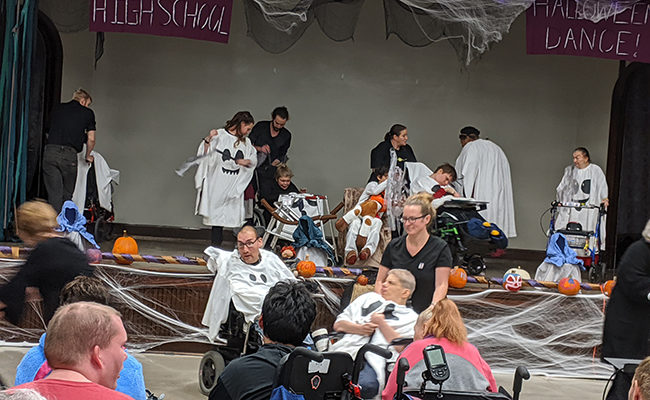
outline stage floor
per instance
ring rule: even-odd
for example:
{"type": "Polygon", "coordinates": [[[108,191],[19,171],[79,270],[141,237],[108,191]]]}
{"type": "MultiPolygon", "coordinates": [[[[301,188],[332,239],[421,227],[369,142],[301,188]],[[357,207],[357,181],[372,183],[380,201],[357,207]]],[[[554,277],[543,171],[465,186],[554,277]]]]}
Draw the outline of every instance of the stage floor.
{"type": "MultiPolygon", "coordinates": [[[[146,387],[157,395],[165,393],[167,399],[203,400],[207,398],[200,393],[198,386],[198,368],[201,356],[175,353],[160,353],[149,352],[134,355],[143,365],[146,387]]],[[[596,400],[601,399],[606,380],[584,379],[550,378],[539,376],[533,376],[529,381],[525,381],[520,399],[525,400],[545,400],[549,399],[560,400],[569,399],[596,400]]],[[[21,347],[0,347],[0,378],[6,383],[13,383],[15,376],[15,368],[28,348],[21,347]]],[[[495,374],[495,378],[498,384],[511,391],[512,387],[512,375],[500,374],[495,374]]]]}

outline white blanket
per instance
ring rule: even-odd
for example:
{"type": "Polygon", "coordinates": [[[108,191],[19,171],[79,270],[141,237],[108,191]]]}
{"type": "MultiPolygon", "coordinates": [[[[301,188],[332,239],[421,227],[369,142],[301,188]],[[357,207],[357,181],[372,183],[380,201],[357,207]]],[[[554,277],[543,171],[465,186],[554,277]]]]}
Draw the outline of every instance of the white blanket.
{"type": "MultiPolygon", "coordinates": [[[[109,167],[106,161],[101,154],[93,150],[91,154],[94,158],[95,171],[99,202],[101,207],[112,212],[112,190],[111,181],[119,185],[120,172],[109,167]]],[[[87,175],[92,165],[85,160],[86,151],[85,144],[83,150],[77,154],[78,161],[77,164],[77,177],[72,199],[75,204],[82,213],[85,207],[87,180],[87,175]]]]}

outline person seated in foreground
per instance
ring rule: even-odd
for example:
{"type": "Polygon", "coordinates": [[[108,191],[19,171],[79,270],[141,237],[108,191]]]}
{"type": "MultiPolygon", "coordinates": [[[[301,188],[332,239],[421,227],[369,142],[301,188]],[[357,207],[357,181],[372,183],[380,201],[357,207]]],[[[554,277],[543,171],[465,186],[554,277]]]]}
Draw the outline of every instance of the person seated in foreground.
{"type": "MultiPolygon", "coordinates": [[[[443,390],[474,392],[496,392],[498,389],[489,365],[484,361],[475,347],[467,341],[467,331],[459,311],[454,302],[445,298],[428,308],[419,315],[415,328],[415,342],[411,343],[400,355],[398,360],[404,357],[408,360],[410,367],[406,374],[405,380],[407,384],[405,389],[419,390],[423,381],[422,374],[427,368],[423,359],[423,349],[432,344],[443,346],[451,377],[443,383],[443,390]]],[[[393,399],[397,389],[396,379],[397,375],[397,368],[393,368],[382,395],[383,399],[393,399]]],[[[428,384],[427,389],[434,389],[434,385],[428,384]]]]}
{"type": "Polygon", "coordinates": [[[410,191],[412,195],[421,192],[426,192],[432,194],[434,199],[437,199],[449,195],[456,197],[460,197],[460,194],[450,185],[457,180],[457,173],[454,167],[448,163],[444,163],[436,168],[435,172],[430,175],[423,176],[411,182],[410,191]]]}
{"type": "Polygon", "coordinates": [[[370,181],[364,189],[355,207],[342,216],[335,224],[338,231],[342,232],[347,229],[345,249],[345,261],[347,265],[352,265],[356,263],[359,258],[362,262],[370,257],[376,251],[379,241],[382,226],[382,222],[381,218],[386,209],[384,198],[384,192],[387,186],[388,168],[383,166],[376,169],[375,174],[377,181],[370,181]]]}
{"type": "Polygon", "coordinates": [[[116,391],[117,381],[127,355],[124,349],[127,339],[127,334],[123,326],[120,313],[109,306],[91,302],[74,302],[60,307],[55,313],[48,326],[44,349],[48,364],[52,369],[51,373],[43,379],[16,386],[15,389],[34,389],[48,399],[82,400],[91,399],[95,400],[132,399],[130,396],[116,391]]]}
{"type": "Polygon", "coordinates": [[[204,251],[209,257],[207,264],[208,269],[216,274],[215,278],[201,323],[209,328],[208,333],[210,339],[219,341],[218,335],[221,324],[226,321],[231,299],[236,310],[242,313],[246,322],[253,322],[259,315],[262,308],[262,304],[267,293],[277,282],[296,279],[290,270],[277,255],[269,251],[262,249],[262,239],[255,227],[245,225],[237,234],[236,250],[229,252],[213,247],[209,247],[204,251]]]}
{"type": "Polygon", "coordinates": [[[253,400],[269,399],[272,391],[276,369],[283,357],[291,352],[296,346],[300,346],[308,333],[316,315],[316,307],[315,303],[303,282],[279,282],[270,289],[263,302],[262,311],[259,322],[264,334],[264,344],[256,353],[244,356],[230,362],[219,377],[216,385],[209,395],[209,400],[238,400],[242,399],[253,400]]]}
{"type": "MultiPolygon", "coordinates": [[[[61,290],[60,301],[62,305],[83,301],[109,305],[110,301],[110,295],[108,289],[97,277],[78,276],[61,290]]],[[[30,349],[25,355],[17,367],[15,385],[19,385],[41,379],[47,376],[52,370],[46,359],[44,348],[46,332],[40,338],[38,345],[30,349]]],[[[127,357],[120,372],[116,390],[132,397],[136,400],[143,400],[147,398],[142,369],[142,365],[131,355],[127,353],[127,357]]]]}
{"type": "MultiPolygon", "coordinates": [[[[333,326],[336,331],[346,333],[343,337],[331,346],[329,350],[347,352],[354,358],[361,347],[367,343],[374,344],[386,348],[390,342],[397,338],[403,337],[410,338],[414,336],[414,326],[418,315],[406,304],[414,290],[416,285],[415,279],[409,271],[402,269],[391,269],[381,285],[381,294],[373,291],[360,296],[349,305],[343,311],[337,318],[333,326]]],[[[367,362],[359,377],[359,383],[362,387],[361,393],[363,398],[372,398],[379,393],[385,379],[384,371],[387,360],[375,354],[367,353],[365,357],[367,362]]],[[[392,361],[397,357],[397,352],[392,348],[393,354],[392,361]]]]}
{"type": "Polygon", "coordinates": [[[628,395],[628,400],[650,400],[650,357],[647,357],[637,366],[628,395]]]}

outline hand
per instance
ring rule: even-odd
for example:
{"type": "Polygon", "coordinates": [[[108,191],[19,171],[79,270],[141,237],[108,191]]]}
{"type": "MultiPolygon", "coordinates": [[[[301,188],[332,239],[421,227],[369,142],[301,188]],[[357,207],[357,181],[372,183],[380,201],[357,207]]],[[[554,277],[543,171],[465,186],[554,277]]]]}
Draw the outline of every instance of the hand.
{"type": "Polygon", "coordinates": [[[237,164],[244,167],[250,167],[252,163],[252,161],[247,159],[239,159],[235,161],[236,163],[237,164]]]}
{"type": "Polygon", "coordinates": [[[87,155],[86,158],[86,162],[91,163],[95,162],[94,161],[94,156],[92,155],[87,155]]]}
{"type": "Polygon", "coordinates": [[[307,188],[301,188],[300,191],[300,193],[307,193],[307,188]]]}
{"type": "Polygon", "coordinates": [[[276,159],[271,163],[272,166],[276,166],[281,163],[280,162],[278,159],[276,159]]]}
{"type": "Polygon", "coordinates": [[[270,146],[268,144],[264,144],[266,145],[261,146],[259,150],[264,153],[266,154],[270,154],[270,146]]]}
{"type": "Polygon", "coordinates": [[[377,327],[377,325],[373,323],[364,323],[366,324],[362,324],[358,325],[357,331],[356,333],[363,336],[368,336],[372,335],[377,327]]]}
{"type": "Polygon", "coordinates": [[[217,129],[214,129],[210,130],[209,134],[208,141],[213,137],[218,135],[218,131],[217,129]]]}
{"type": "Polygon", "coordinates": [[[606,207],[604,208],[608,208],[609,204],[609,200],[610,199],[606,198],[604,199],[603,199],[601,203],[606,207]]]}
{"type": "Polygon", "coordinates": [[[449,194],[454,196],[455,197],[460,197],[460,194],[452,187],[448,186],[443,188],[449,194]]]}
{"type": "Polygon", "coordinates": [[[371,321],[372,323],[377,325],[378,326],[384,323],[385,322],[385,318],[384,314],[380,312],[376,312],[371,315],[371,321]]]}

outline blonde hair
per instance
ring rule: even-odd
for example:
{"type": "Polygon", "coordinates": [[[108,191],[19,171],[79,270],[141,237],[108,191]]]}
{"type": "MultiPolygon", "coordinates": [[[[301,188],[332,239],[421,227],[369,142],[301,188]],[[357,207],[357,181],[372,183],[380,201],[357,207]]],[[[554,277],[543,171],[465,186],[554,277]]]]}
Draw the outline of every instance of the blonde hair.
{"type": "Polygon", "coordinates": [[[633,380],[636,380],[638,385],[641,396],[644,400],[650,400],[650,357],[646,357],[637,367],[634,375],[633,380]]]}
{"type": "MultiPolygon", "coordinates": [[[[642,237],[643,237],[645,241],[650,243],[650,218],[647,222],[645,227],[643,231],[642,232],[642,237]]],[[[649,398],[648,400],[650,400],[649,398]]]]}
{"type": "Polygon", "coordinates": [[[408,197],[404,203],[404,207],[409,206],[419,206],[421,211],[422,215],[430,215],[430,220],[426,227],[428,227],[433,223],[436,216],[436,210],[432,207],[433,195],[429,193],[425,192],[421,192],[408,197]]]}
{"type": "Polygon", "coordinates": [[[53,368],[67,367],[77,365],[97,346],[104,348],[108,346],[111,340],[118,332],[113,321],[114,316],[121,317],[120,313],[111,307],[93,302],[76,302],[59,307],[50,321],[47,328],[47,334],[44,347],[44,352],[49,364],[53,368]]]}
{"type": "Polygon", "coordinates": [[[88,99],[91,103],[92,102],[92,98],[88,92],[81,88],[79,88],[73,92],[73,100],[79,101],[88,99]]]}
{"type": "Polygon", "coordinates": [[[416,286],[416,282],[414,277],[412,273],[405,269],[392,269],[388,271],[388,275],[393,275],[397,278],[400,283],[401,287],[410,291],[409,298],[413,293],[416,286]]]}
{"type": "Polygon", "coordinates": [[[53,231],[59,225],[56,219],[57,215],[56,211],[47,203],[41,200],[35,200],[23,203],[17,210],[16,215],[16,229],[34,237],[41,237],[53,231]]]}
{"type": "Polygon", "coordinates": [[[276,180],[283,177],[287,177],[291,178],[294,176],[292,171],[291,170],[286,164],[282,163],[281,163],[277,165],[277,168],[275,174],[275,178],[276,180]]]}
{"type": "Polygon", "coordinates": [[[454,302],[448,299],[442,299],[433,306],[427,309],[420,314],[416,323],[417,326],[421,326],[423,330],[423,336],[434,336],[438,338],[445,338],[452,342],[460,345],[467,341],[467,331],[459,311],[454,302]]]}

